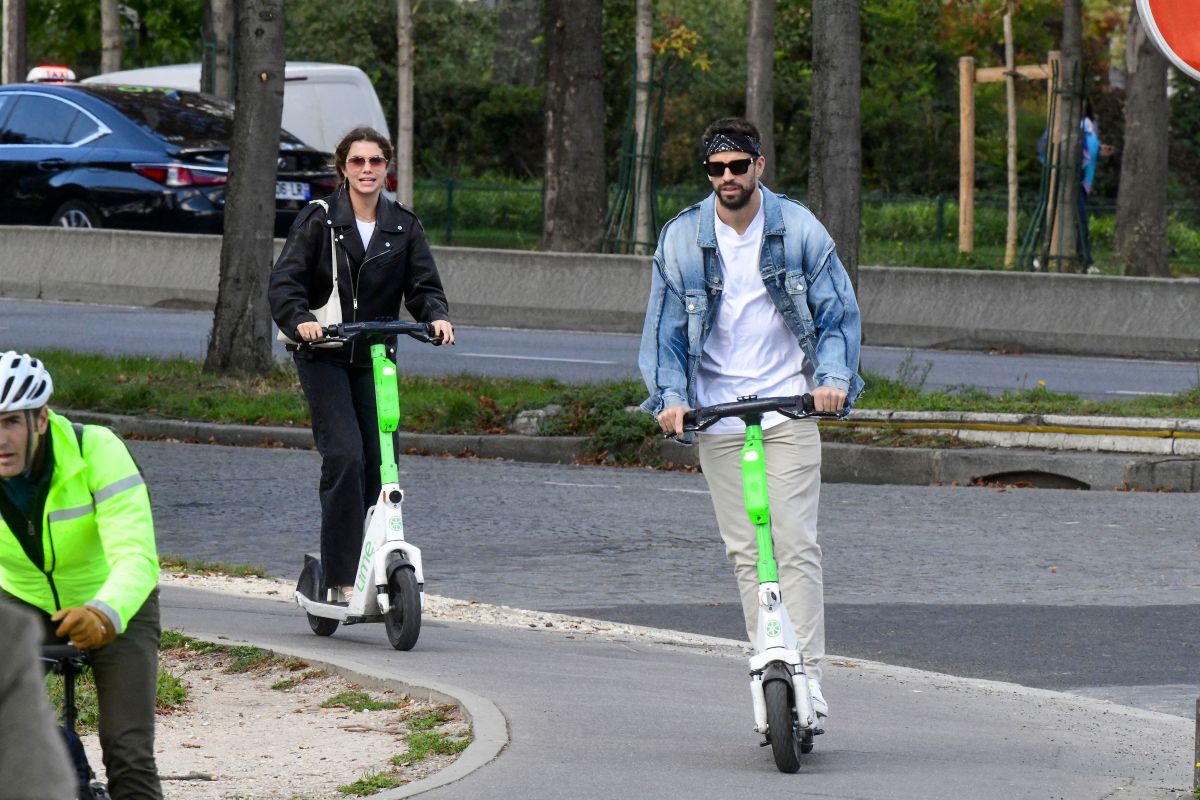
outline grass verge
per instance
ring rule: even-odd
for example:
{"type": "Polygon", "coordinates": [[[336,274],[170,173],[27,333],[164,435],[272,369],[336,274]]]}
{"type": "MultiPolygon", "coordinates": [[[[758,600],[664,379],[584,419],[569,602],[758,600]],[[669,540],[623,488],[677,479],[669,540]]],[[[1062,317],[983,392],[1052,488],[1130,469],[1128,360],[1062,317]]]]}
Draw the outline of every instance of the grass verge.
{"type": "MultiPolygon", "coordinates": [[[[98,718],[98,703],[94,676],[90,667],[85,665],[76,682],[77,730],[81,735],[95,731],[98,718]]],[[[170,713],[180,708],[188,699],[186,690],[179,677],[159,666],[156,685],[156,712],[161,713],[170,713]]],[[[165,630],[160,641],[160,651],[180,646],[187,646],[197,649],[207,646],[211,650],[221,650],[221,646],[198,641],[169,630],[165,630]]],[[[64,696],[63,681],[61,676],[50,674],[45,679],[47,696],[59,715],[60,723],[64,696]]]]}
{"type": "Polygon", "coordinates": [[[159,555],[159,564],[161,569],[176,573],[182,573],[218,575],[241,577],[252,577],[264,578],[268,577],[264,568],[246,565],[233,565],[222,562],[214,562],[175,555],[159,555]]]}
{"type": "MultiPolygon", "coordinates": [[[[407,728],[406,740],[407,750],[389,758],[389,765],[398,768],[408,767],[435,756],[456,756],[465,750],[473,740],[469,730],[462,734],[457,706],[442,705],[431,711],[405,715],[402,711],[401,718],[407,728]]],[[[339,792],[345,795],[365,796],[384,789],[401,785],[405,780],[400,770],[386,770],[365,775],[355,782],[339,787],[339,792]]]]}
{"type": "MultiPolygon", "coordinates": [[[[559,412],[547,418],[541,429],[542,435],[586,437],[588,457],[600,463],[657,464],[658,430],[650,416],[635,410],[647,393],[640,382],[630,381],[573,386],[552,380],[489,378],[464,374],[450,377],[401,376],[400,383],[401,430],[446,434],[504,434],[519,412],[557,406],[559,412]]],[[[98,412],[225,423],[308,426],[308,411],[292,364],[280,364],[266,377],[246,379],[224,378],[203,373],[194,361],[91,355],[54,351],[40,354],[55,372],[55,407],[98,412]]],[[[868,388],[857,405],[863,409],[1165,417],[1200,417],[1200,367],[1195,386],[1183,393],[1098,402],[1055,391],[1038,374],[1021,375],[1010,390],[995,396],[967,383],[936,391],[924,390],[931,363],[910,356],[900,364],[895,378],[866,374],[868,388]]],[[[906,435],[873,442],[892,446],[920,443],[906,435]]]]}

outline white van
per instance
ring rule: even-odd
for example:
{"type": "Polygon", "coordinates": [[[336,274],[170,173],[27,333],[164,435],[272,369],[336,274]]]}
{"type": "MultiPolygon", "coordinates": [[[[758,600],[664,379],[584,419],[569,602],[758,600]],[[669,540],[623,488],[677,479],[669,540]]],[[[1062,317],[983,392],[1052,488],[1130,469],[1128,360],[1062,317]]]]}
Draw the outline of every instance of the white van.
{"type": "MultiPolygon", "coordinates": [[[[390,138],[390,132],[381,104],[367,75],[355,66],[310,62],[287,62],[285,68],[284,101],[281,126],[313,148],[331,153],[344,133],[355,126],[369,125],[390,138]]],[[[122,84],[199,91],[201,68],[199,62],[112,72],[84,79],[82,83],[122,84]]]]}

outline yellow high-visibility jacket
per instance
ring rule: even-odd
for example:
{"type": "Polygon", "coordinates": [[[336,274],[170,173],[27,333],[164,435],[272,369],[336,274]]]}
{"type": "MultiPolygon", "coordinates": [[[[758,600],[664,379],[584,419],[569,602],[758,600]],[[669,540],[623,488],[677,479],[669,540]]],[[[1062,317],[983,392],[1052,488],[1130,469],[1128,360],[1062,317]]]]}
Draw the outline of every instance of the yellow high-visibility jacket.
{"type": "Polygon", "coordinates": [[[48,434],[53,451],[53,471],[41,518],[43,564],[34,564],[16,537],[30,534],[32,524],[24,531],[15,531],[0,517],[0,588],[19,599],[48,612],[89,604],[97,606],[113,618],[120,633],[157,585],[159,569],[148,489],[138,468],[122,440],[108,428],[86,425],[80,438],[67,419],[50,410],[48,434]]]}

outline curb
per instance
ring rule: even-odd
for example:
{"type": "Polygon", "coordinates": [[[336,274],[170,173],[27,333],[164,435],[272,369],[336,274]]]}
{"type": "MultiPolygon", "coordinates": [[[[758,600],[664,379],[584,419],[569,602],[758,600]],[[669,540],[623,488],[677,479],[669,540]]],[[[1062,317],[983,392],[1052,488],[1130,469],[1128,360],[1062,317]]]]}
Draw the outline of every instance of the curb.
{"type": "Polygon", "coordinates": [[[1076,415],[870,410],[858,410],[852,420],[828,423],[848,427],[883,427],[906,431],[937,431],[956,434],[960,440],[1006,447],[1025,447],[1106,452],[1138,453],[1165,456],[1200,457],[1200,419],[1151,418],[1145,417],[1093,417],[1076,415]]]}
{"type": "MultiPolygon", "coordinates": [[[[924,485],[1012,484],[1045,488],[1200,492],[1200,459],[1166,453],[1102,452],[1093,448],[1073,449],[1031,446],[1003,447],[991,446],[953,449],[889,447],[824,442],[823,447],[823,479],[829,483],[924,485]]],[[[313,441],[309,428],[222,424],[148,418],[68,410],[63,413],[74,421],[105,425],[124,436],[153,437],[222,445],[313,449],[313,441]]],[[[445,435],[399,432],[400,451],[427,454],[465,455],[540,463],[572,463],[583,459],[585,438],[517,435],[445,435]]],[[[697,463],[696,449],[661,441],[658,452],[670,465],[694,467],[697,463]]],[[[938,421],[923,413],[911,425],[955,429],[965,415],[956,413],[938,421]]],[[[1195,433],[1200,423],[1188,420],[1189,429],[1183,433],[1195,433]]],[[[904,428],[904,420],[888,422],[904,428]]]]}

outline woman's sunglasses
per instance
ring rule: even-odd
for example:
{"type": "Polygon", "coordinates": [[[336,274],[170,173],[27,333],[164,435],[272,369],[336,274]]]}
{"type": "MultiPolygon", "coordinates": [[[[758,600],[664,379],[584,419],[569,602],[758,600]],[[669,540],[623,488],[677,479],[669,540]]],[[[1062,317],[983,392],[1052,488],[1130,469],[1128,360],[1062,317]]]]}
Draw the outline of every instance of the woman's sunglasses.
{"type": "Polygon", "coordinates": [[[387,159],[378,155],[369,157],[357,156],[347,157],[347,163],[357,168],[361,168],[369,162],[371,166],[378,167],[387,163],[387,159]]]}
{"type": "Polygon", "coordinates": [[[708,176],[714,178],[718,178],[722,177],[727,169],[735,176],[744,175],[749,169],[753,163],[754,159],[750,158],[734,160],[729,162],[716,162],[706,161],[703,166],[708,176]]]}

